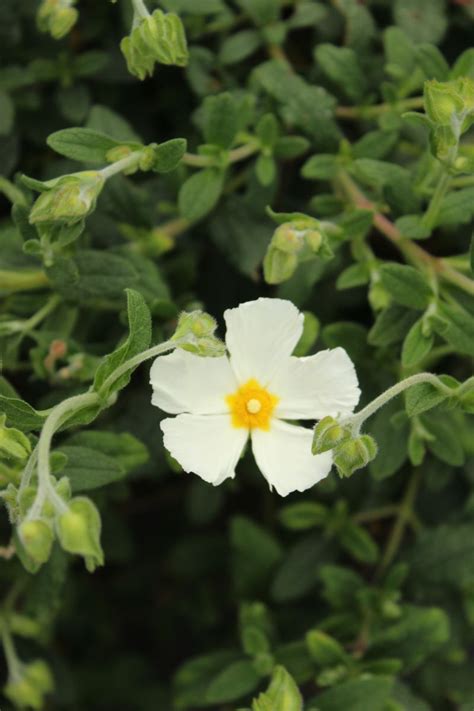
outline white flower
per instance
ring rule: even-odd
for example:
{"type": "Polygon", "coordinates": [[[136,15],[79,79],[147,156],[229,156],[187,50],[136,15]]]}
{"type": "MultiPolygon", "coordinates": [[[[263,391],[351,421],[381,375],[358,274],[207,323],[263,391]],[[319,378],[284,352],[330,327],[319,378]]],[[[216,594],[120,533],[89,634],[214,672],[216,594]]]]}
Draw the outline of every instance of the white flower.
{"type": "Polygon", "coordinates": [[[151,369],[150,380],[153,387],[152,403],[175,417],[161,421],[165,447],[187,472],[194,472],[207,482],[217,485],[235,476],[235,468],[249,437],[257,464],[270,486],[283,496],[295,491],[304,491],[326,476],[332,466],[332,453],[328,452],[315,456],[311,453],[312,430],[285,422],[285,420],[316,420],[328,415],[336,416],[350,414],[359,400],[360,391],[353,363],[342,348],[322,351],[309,357],[298,358],[291,355],[302,334],[304,317],[291,302],[279,299],[260,298],[226,311],[224,315],[227,327],[226,342],[230,357],[200,357],[181,349],[156,359],[151,369]]]}

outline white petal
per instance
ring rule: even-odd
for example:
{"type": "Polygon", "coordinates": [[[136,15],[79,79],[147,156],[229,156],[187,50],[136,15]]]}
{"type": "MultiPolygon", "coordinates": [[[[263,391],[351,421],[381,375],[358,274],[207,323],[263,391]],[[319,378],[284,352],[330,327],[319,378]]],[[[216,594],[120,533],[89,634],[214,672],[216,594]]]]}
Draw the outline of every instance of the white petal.
{"type": "Polygon", "coordinates": [[[303,316],[290,301],[279,299],[259,298],[258,300],[244,303],[236,308],[225,311],[224,316],[227,325],[226,342],[230,354],[231,364],[240,383],[244,383],[252,378],[257,379],[262,386],[266,386],[284,364],[293,351],[302,333],[303,327],[303,316]]]}
{"type": "Polygon", "coordinates": [[[186,412],[197,414],[223,414],[228,412],[228,406],[225,400],[226,395],[234,393],[238,386],[236,380],[227,357],[201,357],[181,349],[176,349],[173,353],[156,358],[151,368],[150,375],[150,382],[153,387],[152,404],[171,414],[176,414],[186,412]]]}
{"type": "Polygon", "coordinates": [[[221,483],[227,478],[235,477],[235,468],[248,437],[248,430],[241,428],[233,428],[229,415],[199,415],[183,414],[173,418],[168,418],[159,423],[164,434],[164,445],[171,455],[176,459],[186,472],[193,472],[209,483],[216,485],[221,483]]]}
{"type": "Polygon", "coordinates": [[[332,462],[332,453],[328,452],[315,456],[311,454],[312,430],[286,423],[275,419],[268,431],[257,429],[252,430],[252,447],[257,464],[270,486],[275,488],[280,496],[285,496],[294,491],[303,491],[309,488],[327,476],[331,468],[332,462]]]}
{"type": "Polygon", "coordinates": [[[280,399],[274,413],[276,417],[287,419],[319,419],[328,415],[334,416],[350,414],[359,401],[360,393],[357,376],[354,366],[345,350],[339,347],[335,349],[322,351],[312,356],[301,358],[291,357],[286,368],[279,372],[268,388],[280,399]]]}

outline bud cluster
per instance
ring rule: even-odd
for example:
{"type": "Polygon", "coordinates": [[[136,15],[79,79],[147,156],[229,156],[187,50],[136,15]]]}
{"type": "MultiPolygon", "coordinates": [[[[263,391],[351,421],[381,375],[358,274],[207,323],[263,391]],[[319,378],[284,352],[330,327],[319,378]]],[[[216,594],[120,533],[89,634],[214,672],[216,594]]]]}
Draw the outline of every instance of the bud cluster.
{"type": "Polygon", "coordinates": [[[47,664],[42,660],[38,659],[26,664],[20,662],[10,674],[3,691],[6,697],[18,708],[30,708],[39,710],[44,708],[44,696],[53,691],[54,686],[52,674],[47,664]]]}
{"type": "Polygon", "coordinates": [[[171,339],[180,342],[179,347],[200,356],[209,357],[218,357],[225,354],[225,344],[214,335],[217,325],[214,318],[208,314],[199,310],[191,312],[184,312],[180,315],[175,333],[171,339]]]}
{"type": "Polygon", "coordinates": [[[265,280],[271,284],[277,284],[287,280],[293,275],[299,262],[312,257],[317,253],[330,253],[323,224],[313,218],[303,215],[291,221],[284,222],[278,226],[273,235],[265,256],[263,265],[265,280]]]}
{"type": "Polygon", "coordinates": [[[319,454],[333,450],[333,461],[341,477],[349,477],[357,470],[364,467],[376,457],[378,448],[374,439],[369,435],[354,435],[350,427],[339,423],[335,418],[328,416],[321,419],[315,428],[312,446],[313,455],[319,454]]]}
{"type": "Polygon", "coordinates": [[[167,65],[186,66],[188,59],[188,53],[185,33],[180,17],[174,13],[164,13],[160,10],[156,10],[153,14],[143,17],[136,21],[130,35],[123,39],[120,46],[127,63],[129,72],[142,80],[148,75],[152,76],[155,62],[167,65]]]}
{"type": "Polygon", "coordinates": [[[58,40],[67,35],[78,19],[79,13],[74,7],[76,0],[43,0],[37,12],[37,20],[38,28],[43,32],[49,32],[54,39],[58,40]]]}
{"type": "Polygon", "coordinates": [[[424,92],[424,103],[426,115],[430,125],[430,143],[433,154],[444,163],[458,171],[463,171],[465,167],[463,161],[456,166],[458,147],[460,136],[468,130],[474,121],[474,80],[468,77],[460,77],[448,82],[441,82],[432,80],[425,83],[424,92]]]}

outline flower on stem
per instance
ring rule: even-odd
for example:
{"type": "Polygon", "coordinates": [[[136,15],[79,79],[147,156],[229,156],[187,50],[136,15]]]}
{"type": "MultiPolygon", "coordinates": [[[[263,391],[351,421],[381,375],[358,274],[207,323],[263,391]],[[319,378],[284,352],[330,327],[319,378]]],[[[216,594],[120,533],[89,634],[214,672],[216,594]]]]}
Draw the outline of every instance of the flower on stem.
{"type": "Polygon", "coordinates": [[[163,419],[164,445],[185,471],[194,473],[215,486],[235,476],[235,468],[249,437],[257,464],[270,486],[283,496],[295,491],[304,491],[325,477],[332,468],[332,452],[326,452],[314,457],[311,452],[312,430],[290,423],[285,420],[315,420],[330,415],[347,415],[352,413],[360,394],[355,369],[346,352],[341,348],[326,350],[305,358],[293,357],[292,353],[303,332],[303,316],[291,302],[279,299],[260,298],[226,311],[224,315],[227,327],[226,340],[229,357],[201,358],[182,349],[156,359],[152,367],[150,377],[153,388],[152,404],[178,417],[163,419]]]}

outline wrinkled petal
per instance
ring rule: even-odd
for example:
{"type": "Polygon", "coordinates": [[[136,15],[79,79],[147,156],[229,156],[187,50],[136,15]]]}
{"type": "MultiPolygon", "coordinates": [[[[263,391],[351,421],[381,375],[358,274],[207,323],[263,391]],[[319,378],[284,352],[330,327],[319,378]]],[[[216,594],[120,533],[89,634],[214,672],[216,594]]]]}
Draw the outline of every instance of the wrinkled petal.
{"type": "Polygon", "coordinates": [[[179,414],[185,412],[196,414],[223,414],[229,411],[224,397],[237,390],[237,382],[229,363],[227,356],[219,357],[201,357],[181,349],[176,349],[173,353],[156,358],[151,368],[150,375],[150,382],[153,387],[152,404],[171,414],[179,414]]]}
{"type": "Polygon", "coordinates": [[[286,423],[279,420],[274,420],[269,430],[256,429],[252,430],[252,448],[258,466],[271,487],[274,487],[280,496],[285,496],[294,491],[304,491],[326,477],[332,466],[332,453],[328,452],[315,456],[311,454],[312,430],[286,423]]]}
{"type": "Polygon", "coordinates": [[[182,414],[174,418],[168,418],[159,423],[164,434],[164,445],[174,459],[176,459],[185,471],[195,473],[207,482],[217,486],[227,478],[235,477],[235,468],[248,437],[248,430],[240,428],[234,428],[231,424],[231,419],[229,415],[202,415],[182,414]]]}
{"type": "Polygon", "coordinates": [[[286,362],[293,351],[302,333],[303,327],[303,316],[290,301],[279,299],[259,298],[258,300],[244,303],[233,309],[225,310],[224,317],[227,325],[226,342],[230,355],[231,365],[241,385],[254,377],[262,386],[266,386],[286,362]]]}
{"type": "Polygon", "coordinates": [[[345,415],[351,413],[359,401],[360,393],[357,376],[354,366],[345,350],[339,347],[332,350],[326,350],[305,358],[291,357],[285,369],[280,371],[270,385],[271,391],[280,398],[274,416],[285,419],[320,419],[328,415],[332,416],[345,415]]]}

